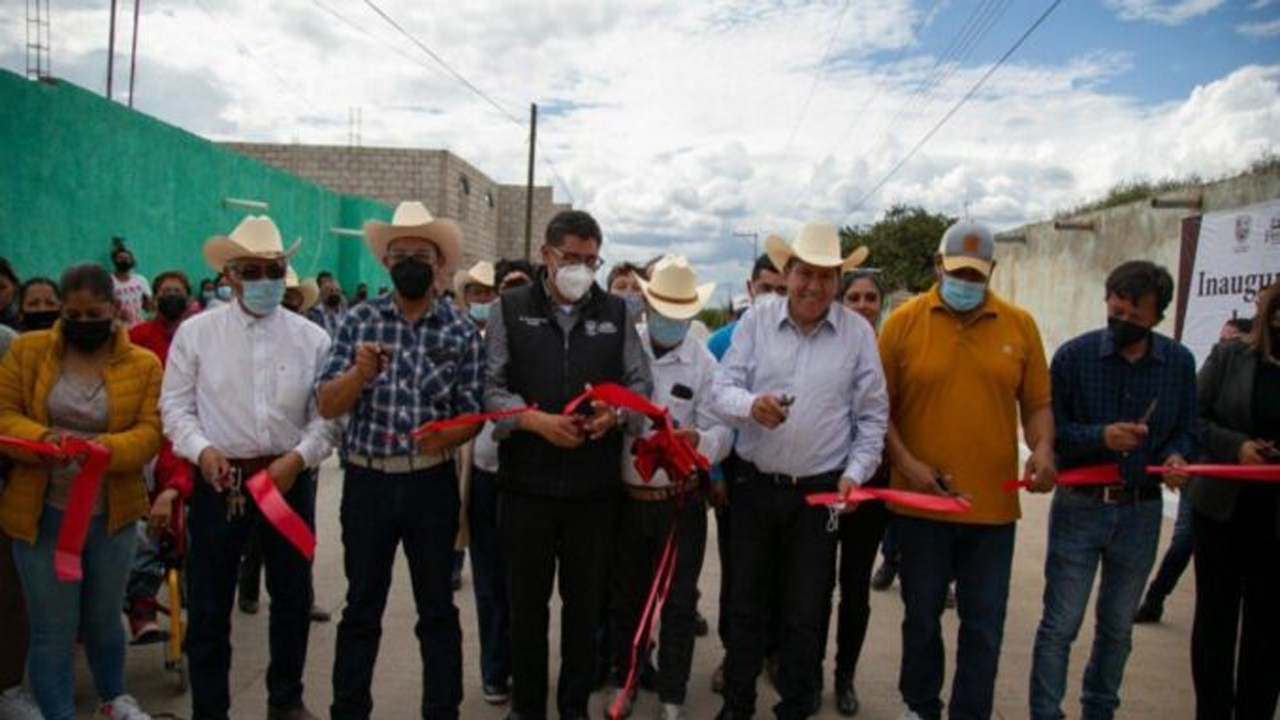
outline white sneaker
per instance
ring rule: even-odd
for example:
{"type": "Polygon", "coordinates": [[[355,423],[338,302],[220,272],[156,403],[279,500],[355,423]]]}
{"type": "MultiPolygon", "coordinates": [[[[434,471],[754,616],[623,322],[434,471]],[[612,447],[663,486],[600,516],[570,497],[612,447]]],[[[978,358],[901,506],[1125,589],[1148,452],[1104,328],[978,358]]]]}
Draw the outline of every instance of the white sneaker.
{"type": "Polygon", "coordinates": [[[142,711],[135,698],[130,695],[125,694],[119,696],[112,700],[101,705],[94,718],[101,718],[105,720],[152,720],[151,716],[142,711]]]}
{"type": "Polygon", "coordinates": [[[44,720],[43,716],[33,698],[20,684],[0,694],[0,720],[44,720]]]}
{"type": "Polygon", "coordinates": [[[685,716],[682,705],[668,703],[664,703],[658,716],[659,720],[685,720],[685,716]]]}

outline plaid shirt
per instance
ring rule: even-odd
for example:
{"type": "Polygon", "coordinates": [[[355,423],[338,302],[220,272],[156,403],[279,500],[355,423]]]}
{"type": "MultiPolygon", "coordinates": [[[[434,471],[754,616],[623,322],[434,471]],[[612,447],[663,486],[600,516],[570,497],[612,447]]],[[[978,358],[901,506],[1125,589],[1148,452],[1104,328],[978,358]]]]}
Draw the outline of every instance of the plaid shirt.
{"type": "Polygon", "coordinates": [[[1134,364],[1127,362],[1116,349],[1108,330],[1096,330],[1080,336],[1061,346],[1052,358],[1051,371],[1057,454],[1060,469],[1118,462],[1125,485],[1157,484],[1160,477],[1145,475],[1144,466],[1160,464],[1175,453],[1193,462],[1198,428],[1197,390],[1194,358],[1184,346],[1164,336],[1152,333],[1149,353],[1134,364]],[[1139,422],[1153,401],[1158,401],[1149,423],[1150,432],[1145,442],[1129,454],[1108,450],[1104,442],[1105,425],[1116,422],[1139,422]]]}
{"type": "Polygon", "coordinates": [[[416,454],[416,444],[406,435],[423,423],[481,411],[485,363],[484,345],[476,326],[450,303],[437,299],[430,313],[415,323],[407,322],[390,295],[369,300],[350,309],[345,315],[319,378],[318,383],[329,382],[352,366],[357,349],[364,343],[378,343],[392,352],[389,367],[363,388],[360,399],[348,417],[340,455],[356,454],[378,457],[416,454]]]}

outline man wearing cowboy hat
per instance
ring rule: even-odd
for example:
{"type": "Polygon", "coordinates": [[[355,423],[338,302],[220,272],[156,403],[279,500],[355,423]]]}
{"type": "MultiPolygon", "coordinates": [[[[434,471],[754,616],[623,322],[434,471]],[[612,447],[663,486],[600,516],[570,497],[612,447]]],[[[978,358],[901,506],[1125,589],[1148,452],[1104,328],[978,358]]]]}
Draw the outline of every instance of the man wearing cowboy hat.
{"type": "MultiPolygon", "coordinates": [[[[235,292],[232,303],[193,316],[180,324],[169,351],[160,401],[166,433],[178,455],[199,466],[203,482],[197,482],[191,499],[189,521],[187,654],[189,658],[193,719],[227,720],[229,711],[230,617],[235,595],[238,567],[248,531],[261,515],[243,483],[265,469],[295,512],[313,526],[315,504],[313,470],[331,451],[337,430],[317,414],[312,387],[331,343],[323,330],[296,314],[281,309],[289,263],[299,243],[285,251],[278,229],[268,217],[250,217],[242,221],[229,236],[211,238],[204,247],[205,260],[216,271],[226,273],[235,292]]],[[[277,532],[263,532],[260,538],[272,601],[270,609],[270,664],[267,671],[268,719],[295,720],[314,718],[304,707],[302,676],[306,657],[312,602],[311,565],[277,532]]]]}
{"type": "Polygon", "coordinates": [[[1025,467],[1025,477],[1034,482],[1033,490],[1047,492],[1054,484],[1054,431],[1049,372],[1036,323],[1027,312],[1001,299],[987,287],[995,266],[993,233],[984,225],[965,219],[951,226],[943,235],[934,263],[939,282],[929,291],[910,300],[889,316],[879,341],[892,408],[892,424],[887,440],[894,488],[937,494],[957,493],[969,497],[973,509],[962,515],[946,515],[895,507],[894,529],[901,555],[899,567],[905,611],[899,686],[910,717],[936,720],[942,713],[941,693],[945,668],[940,620],[950,582],[954,579],[960,628],[948,716],[960,720],[991,717],[1019,508],[1017,494],[1004,491],[1002,481],[1018,477],[1018,419],[1032,454],[1025,467]]]}
{"type": "MultiPolygon", "coordinates": [[[[635,438],[627,437],[622,455],[622,472],[626,491],[619,513],[616,559],[610,594],[614,627],[614,660],[619,687],[630,666],[631,641],[671,524],[677,523],[676,550],[678,560],[661,618],[657,683],[663,720],[680,720],[694,648],[697,587],[706,543],[707,521],[704,503],[707,477],[695,477],[681,485],[661,471],[647,481],[637,473],[631,448],[635,438]]],[[[712,463],[722,461],[732,444],[732,433],[711,411],[712,387],[717,363],[705,345],[688,335],[691,322],[714,292],[715,284],[697,285],[696,275],[683,256],[667,256],[655,265],[651,282],[638,281],[647,307],[647,322],[638,329],[653,377],[655,403],[669,409],[683,436],[712,463]]],[[[629,712],[631,697],[623,703],[629,712]]]]}
{"type": "Polygon", "coordinates": [[[841,273],[860,265],[868,253],[863,247],[842,259],[837,227],[823,223],[807,223],[791,245],[772,235],[765,246],[774,266],[782,270],[787,282],[787,299],[752,307],[739,322],[714,383],[715,409],[739,430],[736,450],[742,460],[739,480],[730,497],[733,520],[730,530],[732,587],[722,720],[750,718],[754,712],[756,679],[763,659],[769,597],[776,592],[781,620],[777,684],[782,700],[773,710],[783,720],[810,716],[818,688],[816,672],[825,643],[821,633],[834,573],[835,540],[827,508],[806,506],[806,494],[847,489],[871,479],[880,461],[889,408],[874,333],[868,323],[837,302],[841,273]]]}
{"type": "Polygon", "coordinates": [[[477,328],[451,303],[438,300],[439,278],[462,257],[462,233],[456,222],[434,218],[420,202],[403,202],[397,207],[392,222],[366,221],[365,232],[372,254],[388,269],[396,291],[350,308],[340,327],[320,379],[317,396],[321,414],[329,418],[348,417],[340,452],[345,470],[341,514],[347,601],[338,629],[333,676],[332,720],[367,719],[373,708],[371,685],[382,629],[382,620],[399,543],[404,543],[418,616],[416,631],[424,664],[423,718],[457,718],[462,695],[461,632],[450,584],[454,542],[459,528],[460,499],[452,452],[477,433],[475,427],[436,432],[416,440],[409,434],[425,423],[481,411],[485,351],[477,328]]]}
{"type": "Polygon", "coordinates": [[[602,265],[600,225],[585,211],[564,211],[549,222],[542,257],[547,269],[533,284],[503,293],[489,318],[486,341],[489,350],[485,400],[490,411],[533,405],[537,410],[495,422],[499,443],[501,505],[499,532],[507,564],[513,660],[512,719],[541,720],[546,717],[548,634],[548,605],[554,581],[563,600],[561,619],[561,665],[557,703],[562,720],[585,719],[595,664],[595,635],[603,608],[621,482],[622,424],[639,433],[648,420],[616,412],[602,403],[592,403],[587,414],[568,416],[558,412],[589,384],[612,382],[648,397],[651,377],[640,341],[623,300],[608,294],[594,282],[594,273],[602,265]]]}

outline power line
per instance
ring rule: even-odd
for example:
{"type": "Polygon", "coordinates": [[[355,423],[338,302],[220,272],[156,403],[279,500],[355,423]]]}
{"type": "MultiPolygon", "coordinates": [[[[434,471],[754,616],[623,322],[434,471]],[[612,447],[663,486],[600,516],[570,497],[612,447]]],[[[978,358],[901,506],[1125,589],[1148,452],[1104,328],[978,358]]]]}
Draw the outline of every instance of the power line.
{"type": "Polygon", "coordinates": [[[784,157],[790,150],[797,134],[804,121],[820,80],[824,68],[829,58],[832,49],[840,33],[844,20],[851,5],[851,0],[846,0],[831,34],[821,59],[815,69],[814,76],[806,97],[796,121],[791,130],[783,153],[784,157]]]}
{"type": "Polygon", "coordinates": [[[969,90],[916,144],[901,160],[864,195],[858,201],[845,217],[850,216],[856,212],[888,182],[977,92],[985,83],[1024,43],[1053,12],[1061,4],[1062,0],[1053,0],[1040,16],[1028,27],[1018,39],[978,80],[969,90]]]}

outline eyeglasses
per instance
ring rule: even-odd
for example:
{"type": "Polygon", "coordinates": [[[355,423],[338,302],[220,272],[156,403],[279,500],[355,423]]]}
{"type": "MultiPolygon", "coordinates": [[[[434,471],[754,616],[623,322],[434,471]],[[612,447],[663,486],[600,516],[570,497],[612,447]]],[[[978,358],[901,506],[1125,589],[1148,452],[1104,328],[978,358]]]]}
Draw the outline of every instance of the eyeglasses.
{"type": "Polygon", "coordinates": [[[397,250],[389,251],[387,255],[387,259],[390,264],[394,265],[406,260],[414,260],[426,264],[435,265],[439,257],[438,253],[433,250],[429,250],[423,249],[410,252],[397,250]]]}
{"type": "Polygon", "coordinates": [[[252,282],[262,280],[264,277],[271,280],[280,280],[286,276],[287,266],[283,263],[273,263],[269,264],[243,264],[230,268],[240,280],[252,282]]]}
{"type": "Polygon", "coordinates": [[[602,267],[605,261],[600,255],[590,256],[584,256],[573,253],[567,253],[553,246],[548,245],[547,247],[561,263],[567,266],[584,265],[590,270],[595,271],[602,267]]]}

